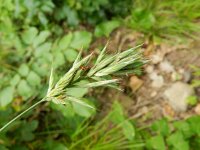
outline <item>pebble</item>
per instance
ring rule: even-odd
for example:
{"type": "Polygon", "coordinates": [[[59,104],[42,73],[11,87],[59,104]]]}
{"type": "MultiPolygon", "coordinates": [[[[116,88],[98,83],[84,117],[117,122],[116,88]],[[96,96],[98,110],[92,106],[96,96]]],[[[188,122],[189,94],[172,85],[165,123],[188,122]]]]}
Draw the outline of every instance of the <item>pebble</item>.
{"type": "Polygon", "coordinates": [[[185,83],[179,81],[175,83],[174,83],[168,88],[164,91],[164,97],[166,97],[166,98],[169,102],[169,104],[173,107],[175,111],[180,112],[185,112],[187,109],[187,97],[188,97],[194,94],[194,91],[192,87],[185,83]]]}
{"type": "Polygon", "coordinates": [[[159,64],[159,69],[164,72],[169,73],[173,72],[174,70],[174,68],[171,64],[171,63],[166,60],[162,62],[159,64]]]}
{"type": "Polygon", "coordinates": [[[154,67],[152,65],[148,65],[145,69],[148,74],[152,73],[154,71],[154,67]]]}
{"type": "Polygon", "coordinates": [[[154,72],[149,75],[149,76],[152,81],[152,85],[151,83],[152,87],[158,88],[161,88],[164,84],[164,79],[162,75],[159,75],[155,72],[154,72]]]}
{"type": "Polygon", "coordinates": [[[191,72],[187,71],[184,71],[183,76],[183,80],[185,83],[189,83],[191,81],[192,77],[192,76],[191,72]]]}
{"type": "Polygon", "coordinates": [[[151,61],[153,64],[157,64],[161,62],[163,59],[163,57],[162,56],[158,54],[155,54],[151,56],[151,61]]]}
{"type": "Polygon", "coordinates": [[[153,97],[155,97],[157,94],[157,92],[155,91],[153,91],[150,96],[153,97]]]}

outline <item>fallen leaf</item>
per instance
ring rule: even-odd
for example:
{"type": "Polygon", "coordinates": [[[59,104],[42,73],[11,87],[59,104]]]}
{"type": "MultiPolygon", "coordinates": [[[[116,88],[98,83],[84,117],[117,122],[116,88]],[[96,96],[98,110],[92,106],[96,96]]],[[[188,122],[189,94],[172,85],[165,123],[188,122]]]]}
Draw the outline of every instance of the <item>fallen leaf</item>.
{"type": "Polygon", "coordinates": [[[130,78],[130,82],[129,85],[134,93],[135,92],[143,85],[143,80],[139,79],[137,76],[133,76],[130,78]]]}
{"type": "Polygon", "coordinates": [[[200,102],[199,105],[198,103],[194,109],[195,113],[198,115],[200,115],[200,102]]]}

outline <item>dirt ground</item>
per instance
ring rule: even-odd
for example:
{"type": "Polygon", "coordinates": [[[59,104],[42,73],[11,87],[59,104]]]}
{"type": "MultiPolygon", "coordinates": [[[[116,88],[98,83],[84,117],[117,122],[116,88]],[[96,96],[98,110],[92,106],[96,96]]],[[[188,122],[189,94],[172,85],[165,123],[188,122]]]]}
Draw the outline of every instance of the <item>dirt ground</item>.
{"type": "MultiPolygon", "coordinates": [[[[144,71],[142,76],[129,75],[129,76],[123,78],[123,81],[120,86],[125,90],[123,92],[111,89],[103,90],[98,98],[102,103],[102,112],[106,112],[110,107],[113,100],[119,100],[122,104],[127,112],[130,118],[136,119],[141,123],[147,124],[152,122],[153,120],[158,119],[164,116],[172,120],[183,119],[195,114],[195,107],[188,107],[186,111],[182,112],[177,112],[168,102],[163,94],[166,89],[172,84],[177,81],[185,83],[189,85],[193,77],[192,72],[190,65],[194,65],[200,67],[200,42],[197,40],[189,40],[183,44],[169,44],[165,43],[161,44],[156,44],[151,42],[145,41],[145,46],[143,46],[144,52],[145,57],[151,61],[144,66],[144,71]],[[158,76],[160,81],[153,81],[151,75],[155,73],[155,71],[158,76]],[[168,63],[168,71],[161,67],[164,63],[168,63]]],[[[117,50],[123,50],[135,46],[139,42],[144,41],[144,35],[140,34],[127,29],[117,29],[112,35],[109,41],[108,51],[113,52],[117,50]]],[[[106,38],[102,38],[95,41],[90,48],[92,51],[94,47],[97,47],[102,44],[106,44],[107,40],[106,38]]],[[[196,88],[196,95],[200,96],[198,92],[200,90],[196,88]]]]}

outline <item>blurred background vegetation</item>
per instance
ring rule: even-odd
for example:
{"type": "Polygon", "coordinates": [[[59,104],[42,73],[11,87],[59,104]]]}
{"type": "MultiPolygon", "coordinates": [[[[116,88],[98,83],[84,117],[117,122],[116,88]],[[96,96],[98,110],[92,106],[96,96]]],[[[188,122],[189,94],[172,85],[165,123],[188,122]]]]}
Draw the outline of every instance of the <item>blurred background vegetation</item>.
{"type": "MultiPolygon", "coordinates": [[[[0,0],[0,107],[0,125],[2,126],[22,110],[33,104],[43,97],[47,89],[47,83],[50,73],[52,62],[58,76],[62,75],[70,66],[76,57],[82,47],[85,55],[94,50],[97,55],[106,42],[100,42],[109,40],[113,31],[119,28],[125,28],[143,35],[137,39],[138,43],[144,42],[155,43],[166,43],[174,45],[178,43],[183,43],[188,40],[198,39],[200,28],[199,20],[200,18],[200,0],[175,0],[173,1],[163,0],[68,0],[0,0]],[[92,44],[96,41],[100,41],[95,47],[92,44]]],[[[72,106],[68,106],[56,105],[52,103],[44,104],[28,113],[21,119],[17,121],[0,134],[0,150],[40,150],[64,150],[68,149],[79,150],[99,150],[132,149],[154,149],[159,150],[170,149],[179,150],[200,149],[200,118],[196,116],[183,120],[171,122],[166,119],[156,120],[151,125],[145,126],[139,126],[136,120],[130,118],[119,102],[115,101],[109,109],[103,109],[105,104],[101,100],[101,94],[108,88],[99,88],[94,91],[86,88],[74,89],[70,91],[73,96],[84,97],[84,101],[96,107],[96,111],[90,109],[77,104],[72,106]]],[[[200,80],[194,79],[193,86],[199,86],[200,80]]],[[[197,66],[195,72],[195,76],[200,76],[197,66]]]]}

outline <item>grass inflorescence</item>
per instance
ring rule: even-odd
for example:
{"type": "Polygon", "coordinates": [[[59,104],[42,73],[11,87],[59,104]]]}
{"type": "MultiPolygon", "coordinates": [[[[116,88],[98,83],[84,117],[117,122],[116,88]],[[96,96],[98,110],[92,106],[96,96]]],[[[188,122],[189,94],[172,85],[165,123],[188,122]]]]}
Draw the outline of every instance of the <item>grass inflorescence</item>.
{"type": "Polygon", "coordinates": [[[56,82],[54,78],[54,71],[52,67],[49,83],[49,87],[46,96],[40,101],[33,105],[29,108],[20,114],[0,129],[0,132],[6,127],[19,118],[25,113],[39,104],[45,101],[51,101],[57,104],[69,104],[72,102],[78,103],[87,107],[94,109],[95,108],[84,102],[79,98],[67,94],[67,89],[72,87],[79,88],[90,88],[102,86],[107,86],[117,88],[116,84],[120,81],[120,79],[112,78],[113,76],[122,75],[126,75],[126,74],[138,72],[143,64],[147,62],[142,58],[142,52],[138,49],[142,46],[141,45],[131,48],[122,52],[119,52],[115,54],[110,56],[106,55],[106,45],[103,49],[97,58],[93,66],[88,69],[82,69],[89,64],[92,58],[93,54],[89,54],[89,55],[81,59],[82,50],[78,55],[71,68],[56,82]],[[87,83],[82,84],[84,83],[80,81],[87,81],[87,83]]]}

